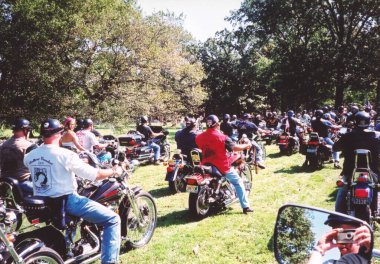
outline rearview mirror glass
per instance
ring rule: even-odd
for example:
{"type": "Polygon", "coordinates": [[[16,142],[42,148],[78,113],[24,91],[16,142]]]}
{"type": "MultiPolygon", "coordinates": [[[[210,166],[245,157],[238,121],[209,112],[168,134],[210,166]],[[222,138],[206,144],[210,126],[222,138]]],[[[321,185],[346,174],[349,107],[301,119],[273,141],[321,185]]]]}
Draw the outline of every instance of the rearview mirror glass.
{"type": "MultiPolygon", "coordinates": [[[[373,246],[373,234],[372,230],[367,223],[359,219],[338,213],[315,208],[296,205],[286,205],[280,208],[277,218],[274,237],[275,255],[278,262],[286,264],[295,263],[306,263],[310,264],[317,263],[335,263],[332,261],[352,258],[359,259],[362,261],[354,263],[369,263],[373,246]]],[[[351,262],[341,262],[345,264],[351,262]]]]}

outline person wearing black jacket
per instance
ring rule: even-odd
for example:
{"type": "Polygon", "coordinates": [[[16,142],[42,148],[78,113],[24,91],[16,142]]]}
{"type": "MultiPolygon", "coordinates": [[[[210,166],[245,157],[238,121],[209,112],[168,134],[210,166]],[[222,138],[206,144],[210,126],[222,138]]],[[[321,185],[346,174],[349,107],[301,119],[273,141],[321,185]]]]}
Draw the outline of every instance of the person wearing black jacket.
{"type": "Polygon", "coordinates": [[[185,117],[185,128],[176,132],[175,136],[175,140],[177,144],[177,149],[180,149],[182,154],[184,154],[187,158],[187,160],[190,160],[190,153],[193,148],[197,148],[197,146],[195,142],[195,139],[198,133],[197,134],[196,123],[196,119],[192,117],[185,117]]]}
{"type": "MultiPolygon", "coordinates": [[[[341,175],[349,179],[353,172],[355,164],[355,155],[354,151],[357,149],[366,149],[370,151],[372,159],[371,158],[369,166],[373,173],[373,175],[376,181],[380,171],[380,132],[366,130],[370,124],[370,115],[363,111],[356,113],[355,116],[355,123],[356,127],[350,132],[342,136],[333,146],[333,151],[343,151],[344,160],[343,169],[341,175]]],[[[336,211],[346,213],[344,198],[347,191],[343,186],[338,192],[336,202],[336,211]]]]}

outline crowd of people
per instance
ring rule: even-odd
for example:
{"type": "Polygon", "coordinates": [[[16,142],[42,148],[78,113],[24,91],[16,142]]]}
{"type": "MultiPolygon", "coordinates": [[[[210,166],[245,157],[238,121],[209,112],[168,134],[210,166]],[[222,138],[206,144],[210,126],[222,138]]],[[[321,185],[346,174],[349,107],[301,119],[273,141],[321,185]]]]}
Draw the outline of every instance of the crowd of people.
{"type": "MultiPolygon", "coordinates": [[[[274,112],[267,112],[264,116],[245,113],[239,119],[236,115],[224,114],[221,123],[217,115],[210,115],[202,121],[207,125],[203,132],[198,120],[191,116],[185,116],[183,128],[175,134],[175,140],[182,153],[189,157],[191,149],[198,148],[202,150],[202,163],[212,164],[234,185],[244,214],[253,212],[241,178],[228,161],[228,152],[256,149],[255,164],[265,170],[261,146],[253,139],[255,135],[260,133],[265,129],[281,129],[289,134],[297,140],[299,128],[305,126],[311,127],[315,131],[333,148],[333,159],[335,167],[340,168],[338,151],[342,151],[345,159],[343,166],[342,177],[346,177],[352,170],[353,150],[359,148],[363,148],[371,151],[373,159],[370,165],[374,174],[378,175],[380,171],[380,133],[375,132],[380,130],[380,125],[375,126],[374,120],[376,113],[369,107],[361,108],[353,104],[349,109],[340,106],[337,111],[327,106],[312,112],[304,111],[296,113],[290,110],[281,114],[274,112]],[[347,127],[352,131],[342,136],[337,142],[331,139],[330,129],[336,129],[343,126],[347,127]],[[248,137],[248,141],[241,140],[248,137]]],[[[48,119],[41,124],[40,133],[44,143],[37,148],[28,140],[31,130],[30,122],[25,119],[18,119],[12,127],[13,136],[1,145],[0,154],[1,177],[11,177],[17,179],[25,195],[33,195],[47,196],[63,200],[68,213],[104,226],[104,232],[102,242],[102,263],[115,263],[118,259],[120,244],[120,220],[117,214],[99,204],[77,194],[77,187],[75,175],[91,180],[97,180],[122,173],[117,166],[111,169],[101,169],[92,167],[81,160],[76,153],[69,150],[86,151],[107,147],[98,141],[92,119],[75,120],[71,117],[67,117],[62,125],[57,119],[48,119]]],[[[136,129],[144,136],[146,140],[162,135],[162,132],[156,133],[148,126],[148,117],[142,116],[136,129]]],[[[345,212],[343,198],[346,190],[342,187],[337,194],[336,211],[345,212]]],[[[151,143],[154,153],[154,163],[159,164],[160,146],[151,143]]]]}

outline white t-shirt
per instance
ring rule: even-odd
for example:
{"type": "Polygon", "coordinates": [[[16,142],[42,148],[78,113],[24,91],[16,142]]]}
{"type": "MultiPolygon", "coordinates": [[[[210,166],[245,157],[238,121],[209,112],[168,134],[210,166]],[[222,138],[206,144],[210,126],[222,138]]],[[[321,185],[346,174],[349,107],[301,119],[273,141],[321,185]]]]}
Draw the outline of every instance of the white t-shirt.
{"type": "Polygon", "coordinates": [[[56,197],[73,193],[77,191],[77,183],[74,175],[93,181],[96,179],[98,169],[91,166],[83,162],[76,153],[67,149],[51,144],[47,145],[43,145],[27,154],[24,159],[24,163],[31,173],[32,182],[33,182],[34,195],[56,197]]]}
{"type": "Polygon", "coordinates": [[[89,130],[81,130],[76,133],[78,137],[80,145],[81,145],[88,151],[93,152],[93,146],[99,145],[99,142],[94,134],[89,130]]]}

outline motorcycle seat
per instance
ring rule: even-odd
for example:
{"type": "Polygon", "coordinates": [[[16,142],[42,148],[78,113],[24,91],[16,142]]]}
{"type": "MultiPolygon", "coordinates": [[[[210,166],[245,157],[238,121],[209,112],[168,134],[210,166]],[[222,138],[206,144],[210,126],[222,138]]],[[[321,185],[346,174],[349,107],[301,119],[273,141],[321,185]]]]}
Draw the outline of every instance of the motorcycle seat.
{"type": "Polygon", "coordinates": [[[12,186],[12,190],[14,197],[14,198],[16,201],[16,202],[20,203],[24,200],[24,196],[22,191],[19,185],[19,181],[17,179],[9,177],[2,177],[0,181],[0,182],[4,182],[7,183],[12,186]]]}
{"type": "Polygon", "coordinates": [[[204,173],[209,174],[214,177],[216,177],[220,178],[224,175],[214,166],[209,164],[206,164],[201,166],[204,172],[204,173]]]}
{"type": "Polygon", "coordinates": [[[38,196],[25,197],[23,205],[25,209],[30,210],[41,210],[45,209],[45,202],[47,198],[48,197],[38,196]]]}

